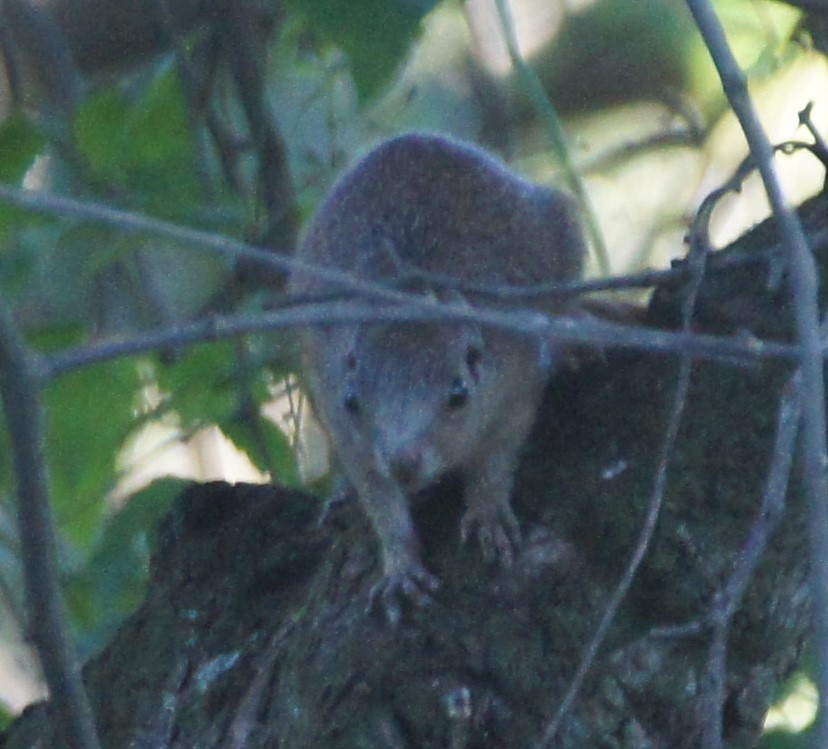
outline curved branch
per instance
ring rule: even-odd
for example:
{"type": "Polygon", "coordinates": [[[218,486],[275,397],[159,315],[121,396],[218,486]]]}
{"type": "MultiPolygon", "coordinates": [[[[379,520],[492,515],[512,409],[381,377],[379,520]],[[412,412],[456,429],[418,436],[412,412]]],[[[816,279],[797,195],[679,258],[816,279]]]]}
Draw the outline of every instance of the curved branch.
{"type": "Polygon", "coordinates": [[[42,660],[48,685],[57,710],[57,720],[67,744],[74,749],[99,749],[93,716],[82,681],[79,664],[70,636],[59,581],[44,448],[43,416],[38,387],[41,377],[40,360],[29,351],[5,307],[0,304],[0,390],[12,449],[18,489],[18,521],[23,553],[23,567],[31,633],[42,660]]]}
{"type": "Polygon", "coordinates": [[[773,162],[773,151],[748,94],[746,80],[729,47],[722,26],[708,0],[686,0],[720,76],[725,94],[739,121],[761,174],[782,242],[787,247],[792,296],[795,309],[797,335],[802,345],[801,356],[803,415],[804,478],[809,505],[812,579],[815,622],[814,642],[817,652],[817,684],[821,699],[815,741],[818,746],[828,746],[828,711],[824,710],[828,696],[828,502],[828,482],[825,471],[828,448],[825,431],[826,415],[824,385],[817,303],[817,272],[800,224],[785,199],[773,162]]]}

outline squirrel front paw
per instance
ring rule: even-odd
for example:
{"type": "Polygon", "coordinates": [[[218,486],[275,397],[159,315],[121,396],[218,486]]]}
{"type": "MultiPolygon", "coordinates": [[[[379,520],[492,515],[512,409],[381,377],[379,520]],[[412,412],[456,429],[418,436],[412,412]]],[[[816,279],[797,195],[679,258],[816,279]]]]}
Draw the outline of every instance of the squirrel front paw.
{"type": "Polygon", "coordinates": [[[432,600],[431,596],[440,586],[439,579],[427,571],[415,557],[402,563],[398,561],[386,565],[382,577],[372,587],[369,594],[369,609],[379,601],[387,620],[392,626],[396,626],[401,617],[400,600],[407,600],[419,607],[429,604],[432,600]]]}
{"type": "Polygon", "coordinates": [[[477,537],[484,559],[488,562],[496,562],[506,566],[512,565],[521,542],[521,533],[519,523],[508,503],[487,504],[483,507],[471,506],[464,514],[460,524],[461,540],[464,544],[473,536],[477,537]]]}

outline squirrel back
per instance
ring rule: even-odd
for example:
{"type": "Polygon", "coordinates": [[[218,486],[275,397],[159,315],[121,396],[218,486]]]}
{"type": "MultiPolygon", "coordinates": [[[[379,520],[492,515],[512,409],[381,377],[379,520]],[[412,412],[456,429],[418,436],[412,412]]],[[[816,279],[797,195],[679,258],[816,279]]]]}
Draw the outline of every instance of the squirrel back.
{"type": "MultiPolygon", "coordinates": [[[[585,251],[575,203],[567,193],[530,183],[479,148],[436,135],[407,134],[382,143],[337,182],[304,236],[299,253],[301,259],[350,271],[366,278],[395,277],[409,269],[451,276],[462,282],[501,284],[531,284],[576,278],[581,272],[585,251]]],[[[320,291],[326,283],[298,273],[291,284],[295,292],[320,291]]]]}

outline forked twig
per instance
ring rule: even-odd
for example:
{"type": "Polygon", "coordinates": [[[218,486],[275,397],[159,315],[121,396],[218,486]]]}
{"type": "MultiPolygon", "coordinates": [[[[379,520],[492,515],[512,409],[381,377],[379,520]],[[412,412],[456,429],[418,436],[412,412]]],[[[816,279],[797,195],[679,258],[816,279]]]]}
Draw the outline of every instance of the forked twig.
{"type": "Polygon", "coordinates": [[[55,709],[56,724],[66,744],[73,749],[99,749],[93,714],[82,682],[79,661],[72,642],[60,587],[55,547],[55,535],[49,496],[42,408],[40,401],[38,369],[41,361],[27,348],[5,305],[0,304],[0,391],[12,450],[17,486],[18,519],[28,612],[28,625],[41,660],[55,709]]]}
{"type": "Polygon", "coordinates": [[[687,0],[687,4],[714,62],[729,102],[740,123],[763,180],[782,240],[788,252],[791,289],[795,310],[797,335],[801,345],[800,362],[802,375],[804,482],[809,506],[812,586],[814,599],[814,644],[817,656],[816,679],[820,700],[815,737],[817,746],[828,746],[828,495],[825,397],[817,305],[817,271],[797,217],[787,204],[773,162],[773,152],[748,93],[745,77],[729,47],[721,24],[708,0],[687,0]]]}
{"type": "MultiPolygon", "coordinates": [[[[660,451],[651,493],[643,523],[628,563],[605,608],[598,625],[587,646],[566,693],[551,721],[544,728],[536,749],[545,749],[556,736],[575,701],[611,626],[630,588],[650,546],[663,503],[667,482],[668,472],[687,400],[694,357],[691,353],[684,353],[681,357],[670,413],[660,451]]],[[[709,248],[708,225],[712,206],[724,192],[719,191],[707,199],[700,210],[691,235],[691,244],[688,259],[692,276],[685,293],[682,309],[683,332],[691,332],[695,303],[703,276],[709,248]]]]}

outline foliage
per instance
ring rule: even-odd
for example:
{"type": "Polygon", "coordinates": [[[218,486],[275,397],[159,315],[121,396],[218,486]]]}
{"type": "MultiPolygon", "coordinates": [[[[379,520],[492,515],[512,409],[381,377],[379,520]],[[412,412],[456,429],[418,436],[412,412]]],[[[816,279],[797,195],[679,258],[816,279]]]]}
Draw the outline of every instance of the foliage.
{"type": "Polygon", "coordinates": [[[9,712],[0,704],[0,730],[4,729],[11,723],[15,716],[9,712]]]}
{"type": "MultiPolygon", "coordinates": [[[[117,623],[140,600],[153,529],[181,485],[171,480],[156,481],[113,509],[111,496],[121,476],[119,452],[149,421],[173,417],[185,437],[203,426],[217,425],[257,468],[285,484],[299,481],[292,444],[284,432],[260,414],[290,367],[283,354],[245,338],[99,364],[58,377],[46,390],[49,465],[73,622],[86,654],[100,647],[117,623]]],[[[50,191],[98,200],[238,237],[248,237],[256,220],[256,181],[250,174],[255,155],[238,103],[224,80],[211,91],[210,112],[220,111],[232,136],[223,144],[209,140],[206,111],[194,111],[171,53],[104,83],[94,82],[74,114],[68,142],[50,138],[41,121],[29,112],[15,111],[0,124],[0,181],[21,185],[24,179],[50,191]],[[241,152],[235,182],[223,167],[234,148],[241,152]]],[[[196,248],[181,247],[74,219],[52,220],[24,212],[0,202],[0,298],[11,300],[33,346],[43,352],[63,350],[105,338],[129,336],[228,308],[235,281],[231,267],[196,248]]],[[[432,107],[426,122],[438,121],[446,92],[472,99],[475,83],[464,79],[471,55],[466,49],[457,68],[443,70],[442,59],[415,68],[424,75],[411,83],[404,62],[417,57],[419,38],[432,10],[458,21],[459,5],[435,0],[288,0],[291,28],[309,32],[288,37],[295,56],[278,58],[301,69],[304,98],[273,101],[279,123],[290,122],[306,133],[328,132],[329,150],[300,153],[300,135],[286,143],[293,165],[304,158],[314,163],[316,184],[296,184],[298,192],[319,196],[351,153],[364,149],[376,136],[377,120],[388,130],[418,119],[417,107],[432,107]],[[330,61],[336,50],[347,61],[340,72],[359,94],[348,108],[332,93],[330,61]],[[346,111],[349,136],[339,143],[332,123],[346,111]]],[[[627,99],[611,102],[628,105],[664,84],[687,87],[707,104],[710,84],[709,69],[696,60],[699,48],[687,19],[666,2],[620,4],[609,0],[568,25],[558,45],[537,60],[552,60],[554,69],[617,79],[607,74],[607,50],[626,63],[625,73],[639,82],[627,99]],[[621,21],[639,33],[633,38],[618,32],[621,21]]],[[[778,35],[773,45],[746,20],[742,1],[722,3],[739,33],[744,60],[765,76],[786,59],[777,48],[790,37],[796,18],[790,10],[773,10],[778,35]]],[[[545,71],[555,95],[585,102],[584,92],[600,91],[602,81],[545,71]]],[[[0,495],[11,513],[12,479],[7,461],[8,434],[0,429],[0,495]]],[[[486,103],[467,104],[470,138],[487,131],[486,103]]],[[[0,563],[0,576],[19,590],[19,572],[13,561],[0,563]]],[[[534,137],[531,124],[521,123],[506,138],[534,137]]],[[[522,118],[527,116],[517,91],[507,90],[522,118]]],[[[776,736],[768,738],[768,747],[789,746],[776,736]]],[[[185,50],[197,46],[197,35],[184,45],[185,50]]]]}
{"type": "Polygon", "coordinates": [[[200,196],[194,168],[194,149],[191,132],[188,127],[184,99],[179,81],[171,65],[163,66],[134,102],[119,88],[107,88],[89,96],[80,106],[74,120],[74,135],[79,148],[96,178],[128,188],[132,205],[138,199],[139,205],[154,215],[182,215],[183,210],[196,204],[200,196]]]}
{"type": "Polygon", "coordinates": [[[67,600],[82,653],[88,656],[111,636],[124,617],[135,609],[142,599],[151,553],[156,544],[157,527],[173,500],[184,488],[184,482],[171,479],[162,479],[133,494],[125,505],[107,519],[89,561],[66,578],[67,600]]]}
{"type": "Polygon", "coordinates": [[[273,370],[242,342],[222,342],[213,344],[197,346],[175,356],[172,361],[157,364],[155,381],[167,396],[160,406],[162,410],[175,412],[185,433],[209,424],[216,425],[241,449],[261,471],[270,473],[289,485],[298,482],[292,447],[284,433],[259,414],[259,408],[270,399],[273,370]]]}
{"type": "MultiPolygon", "coordinates": [[[[46,138],[41,135],[21,113],[13,113],[0,124],[0,182],[17,183],[24,175],[46,143],[46,138]]],[[[13,226],[21,224],[29,218],[26,214],[0,201],[0,243],[13,226]]],[[[3,252],[0,256],[0,277],[16,276],[15,270],[6,266],[3,252]]]]}
{"type": "Polygon", "coordinates": [[[376,94],[379,88],[387,83],[406,53],[412,41],[416,38],[420,22],[435,4],[435,0],[365,0],[351,3],[342,3],[335,0],[290,0],[288,4],[293,11],[304,15],[310,27],[326,40],[346,52],[355,82],[362,98],[366,99],[376,94]]]}
{"type": "MultiPolygon", "coordinates": [[[[263,361],[254,376],[241,371],[239,350],[244,344],[227,343],[164,353],[151,364],[131,357],[84,368],[56,378],[44,392],[52,500],[59,529],[71,612],[85,653],[97,649],[118,622],[140,599],[153,527],[179,485],[165,481],[140,491],[113,514],[110,496],[121,476],[118,453],[149,420],[175,411],[184,436],[209,423],[217,425],[248,452],[254,464],[292,483],[297,480],[292,448],[283,432],[264,420],[253,429],[259,407],[271,396],[263,361]],[[146,409],[147,386],[161,387],[165,396],[158,408],[146,409]]],[[[23,317],[31,345],[41,352],[59,351],[92,342],[99,328],[136,333],[156,316],[141,295],[151,281],[167,312],[198,308],[228,273],[224,263],[195,255],[191,248],[153,246],[153,264],[168,259],[154,279],[139,254],[147,249],[142,238],[104,226],[71,220],[43,219],[2,204],[0,208],[0,291],[16,301],[19,309],[36,311],[32,322],[23,317]],[[101,291],[114,282],[119,284],[113,302],[101,291]]],[[[108,86],[92,93],[79,106],[73,121],[73,143],[59,143],[52,149],[45,189],[124,203],[149,214],[220,227],[239,233],[246,213],[241,201],[221,187],[211,195],[225,195],[222,208],[205,215],[205,193],[198,177],[194,143],[178,78],[167,58],[138,86],[108,86]]],[[[0,180],[19,184],[48,144],[32,116],[17,112],[0,126],[0,180]]],[[[4,553],[0,575],[19,592],[18,560],[4,553]]],[[[8,503],[13,493],[7,449],[3,449],[0,495],[8,503]]],[[[0,445],[7,446],[6,429],[0,431],[0,445]]],[[[14,543],[6,550],[18,554],[14,543]]]]}
{"type": "Polygon", "coordinates": [[[140,382],[134,361],[126,359],[77,371],[59,379],[46,391],[47,433],[47,452],[52,483],[53,504],[58,521],[67,539],[81,549],[97,535],[106,509],[106,494],[114,484],[116,476],[116,454],[112,448],[122,444],[134,422],[135,403],[140,382]]]}
{"type": "Polygon", "coordinates": [[[774,731],[767,734],[763,739],[762,746],[766,749],[809,749],[814,746],[814,737],[812,731],[808,730],[797,733],[781,731],[774,731]]]}

